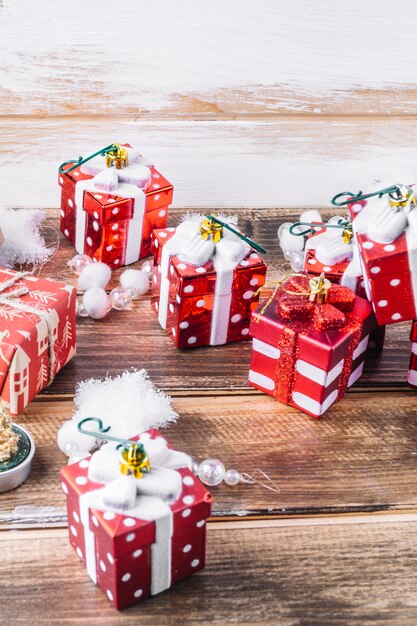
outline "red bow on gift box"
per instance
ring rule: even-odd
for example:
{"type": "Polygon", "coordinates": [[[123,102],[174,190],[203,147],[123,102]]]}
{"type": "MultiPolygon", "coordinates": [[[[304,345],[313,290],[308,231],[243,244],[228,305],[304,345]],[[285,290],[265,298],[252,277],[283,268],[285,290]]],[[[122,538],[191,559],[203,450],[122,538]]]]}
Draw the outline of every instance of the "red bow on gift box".
{"type": "Polygon", "coordinates": [[[310,276],[297,275],[288,279],[282,286],[277,299],[276,312],[282,319],[290,321],[309,321],[312,328],[319,331],[330,330],[338,330],[344,327],[348,321],[345,314],[353,310],[355,302],[355,294],[348,288],[332,283],[327,290],[325,302],[319,303],[310,298],[311,290],[310,276]]]}

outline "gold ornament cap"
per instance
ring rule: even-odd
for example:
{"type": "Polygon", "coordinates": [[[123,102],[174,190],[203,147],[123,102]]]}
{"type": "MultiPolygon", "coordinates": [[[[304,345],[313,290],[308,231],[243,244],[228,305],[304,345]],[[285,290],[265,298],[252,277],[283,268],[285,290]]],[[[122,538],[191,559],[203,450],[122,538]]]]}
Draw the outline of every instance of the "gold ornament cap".
{"type": "Polygon", "coordinates": [[[223,225],[209,218],[204,218],[200,224],[200,234],[205,241],[210,237],[211,237],[214,243],[218,243],[223,235],[223,225]]]}
{"type": "Polygon", "coordinates": [[[391,207],[406,207],[409,202],[416,204],[416,200],[413,189],[406,185],[398,184],[395,189],[389,193],[389,203],[391,207]]]}
{"type": "Polygon", "coordinates": [[[128,165],[128,153],[126,148],[119,143],[113,143],[113,149],[107,152],[105,158],[106,167],[111,167],[113,166],[117,169],[121,169],[128,165]]]}
{"type": "Polygon", "coordinates": [[[131,475],[135,478],[142,478],[144,473],[148,473],[151,469],[149,459],[142,443],[133,443],[129,447],[125,447],[121,454],[120,463],[120,470],[123,475],[131,475]]]}
{"type": "Polygon", "coordinates": [[[328,297],[328,293],[331,287],[331,283],[325,276],[323,272],[319,277],[315,277],[309,280],[309,291],[310,289],[309,300],[312,302],[316,302],[317,304],[321,304],[326,302],[328,297]]]}

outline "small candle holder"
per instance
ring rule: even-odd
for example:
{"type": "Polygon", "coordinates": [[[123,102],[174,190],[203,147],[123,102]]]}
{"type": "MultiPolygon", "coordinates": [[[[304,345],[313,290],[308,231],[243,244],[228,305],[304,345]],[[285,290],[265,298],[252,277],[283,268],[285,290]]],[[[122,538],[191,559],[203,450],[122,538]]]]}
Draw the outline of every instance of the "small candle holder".
{"type": "Polygon", "coordinates": [[[28,477],[31,469],[31,465],[35,450],[35,445],[33,439],[29,433],[22,427],[12,423],[8,405],[4,402],[0,402],[0,494],[14,489],[23,483],[28,477]]]}

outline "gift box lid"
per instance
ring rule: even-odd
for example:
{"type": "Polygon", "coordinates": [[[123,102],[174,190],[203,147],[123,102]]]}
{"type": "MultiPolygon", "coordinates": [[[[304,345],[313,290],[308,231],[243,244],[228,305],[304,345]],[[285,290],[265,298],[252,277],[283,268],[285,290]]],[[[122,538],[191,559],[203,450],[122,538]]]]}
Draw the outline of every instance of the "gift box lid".
{"type": "MultiPolygon", "coordinates": [[[[170,280],[174,288],[182,297],[203,295],[214,293],[216,285],[216,270],[212,259],[200,266],[193,265],[184,261],[178,256],[172,256],[170,259],[170,280]]],[[[249,273],[259,272],[260,276],[264,276],[266,272],[266,266],[264,262],[257,252],[248,246],[248,251],[244,259],[237,264],[234,272],[241,273],[251,272],[249,273]]],[[[164,229],[154,229],[152,236],[152,250],[156,263],[160,266],[162,250],[164,246],[172,237],[175,233],[175,228],[166,228],[164,229]]],[[[256,285],[261,286],[264,282],[260,280],[256,285]]]]}
{"type": "MultiPolygon", "coordinates": [[[[97,509],[91,506],[90,527],[96,534],[101,548],[109,551],[114,555],[120,556],[154,543],[156,539],[155,520],[141,519],[130,514],[128,510],[123,513],[109,510],[97,509]]],[[[175,529],[185,528],[191,525],[199,524],[211,514],[211,495],[195,475],[187,467],[177,470],[182,480],[182,491],[179,498],[174,502],[168,504],[173,514],[175,529]]],[[[69,499],[79,499],[84,494],[102,489],[106,485],[90,480],[88,473],[90,457],[79,462],[65,467],[61,470],[60,475],[64,491],[69,499]]],[[[162,437],[157,429],[152,429],[144,434],[156,439],[162,437]]],[[[140,440],[139,436],[131,440],[140,440]]]]}
{"type": "MultiPolygon", "coordinates": [[[[290,321],[282,319],[277,312],[277,303],[274,299],[261,314],[264,304],[262,304],[252,313],[250,331],[251,336],[264,342],[274,347],[280,346],[280,352],[284,351],[286,344],[285,337],[289,329],[298,335],[298,357],[307,362],[322,369],[329,370],[339,363],[345,356],[351,340],[351,333],[361,327],[361,334],[364,338],[375,326],[375,320],[370,302],[356,296],[353,310],[345,314],[348,319],[347,329],[319,331],[313,328],[306,328],[307,322],[298,320],[290,321]]],[[[292,333],[288,338],[288,347],[292,350],[292,333]]]]}

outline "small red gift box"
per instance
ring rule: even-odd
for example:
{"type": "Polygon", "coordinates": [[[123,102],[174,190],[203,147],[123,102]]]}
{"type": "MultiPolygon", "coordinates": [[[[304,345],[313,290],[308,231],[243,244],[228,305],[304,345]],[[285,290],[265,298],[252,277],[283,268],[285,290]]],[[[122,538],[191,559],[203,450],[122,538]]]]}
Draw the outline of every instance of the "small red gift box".
{"type": "Polygon", "coordinates": [[[73,287],[33,276],[25,272],[17,272],[0,268],[0,398],[9,404],[11,415],[18,415],[37,394],[52,381],[57,372],[75,355],[76,337],[76,293],[73,287]]]}
{"type": "MultiPolygon", "coordinates": [[[[253,339],[249,383],[286,404],[294,406],[314,417],[319,417],[333,404],[344,396],[347,390],[362,374],[369,334],[375,326],[375,321],[370,303],[358,297],[348,288],[332,284],[329,290],[327,303],[321,304],[309,301],[308,296],[289,295],[282,287],[264,311],[260,308],[252,314],[251,333],[253,339]]],[[[309,288],[309,277],[297,276],[286,281],[285,290],[306,294],[309,288]]]]}
{"type": "Polygon", "coordinates": [[[378,324],[383,325],[417,318],[417,207],[390,206],[389,197],[385,195],[353,203],[349,205],[354,233],[357,237],[362,263],[364,280],[368,298],[372,303],[378,324]]]}
{"type": "Polygon", "coordinates": [[[189,457],[172,449],[155,428],[135,438],[143,444],[151,464],[151,470],[141,478],[121,475],[119,467],[120,452],[110,444],[105,445],[90,457],[61,469],[62,488],[67,497],[69,540],[81,560],[85,563],[87,571],[93,582],[99,585],[117,609],[121,609],[165,590],[173,584],[203,568],[205,563],[206,520],[211,512],[211,495],[187,467],[189,457]],[[133,480],[134,492],[124,500],[127,486],[132,486],[133,480]],[[119,502],[116,509],[114,499],[119,502]]]}
{"type": "Polygon", "coordinates": [[[408,377],[408,383],[412,386],[417,388],[417,320],[414,320],[412,326],[411,334],[410,338],[412,342],[412,348],[409,368],[408,377]]]}
{"type": "Polygon", "coordinates": [[[137,151],[126,145],[129,157],[129,164],[119,169],[112,167],[106,168],[105,158],[99,155],[68,173],[59,174],[58,180],[62,190],[61,199],[60,230],[79,252],[106,263],[112,268],[130,264],[150,254],[152,229],[166,227],[168,207],[172,201],[173,187],[154,166],[146,162],[137,151]]]}
{"type": "Polygon", "coordinates": [[[265,282],[266,266],[258,254],[246,243],[225,229],[223,236],[217,243],[210,239],[204,239],[199,231],[202,215],[182,222],[177,229],[171,228],[154,231],[152,247],[154,262],[152,289],[152,302],[162,327],[168,331],[176,346],[182,348],[223,344],[248,339],[251,312],[256,308],[259,297],[258,290],[265,282]]]}

